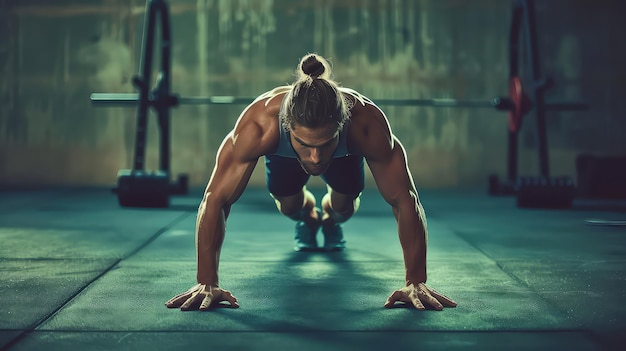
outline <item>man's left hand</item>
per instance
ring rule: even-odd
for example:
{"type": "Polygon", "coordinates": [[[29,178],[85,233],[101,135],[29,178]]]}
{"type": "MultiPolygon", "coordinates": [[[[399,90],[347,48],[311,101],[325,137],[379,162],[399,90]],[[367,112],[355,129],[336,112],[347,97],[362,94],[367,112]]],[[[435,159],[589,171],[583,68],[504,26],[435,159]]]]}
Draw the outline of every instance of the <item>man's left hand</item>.
{"type": "Polygon", "coordinates": [[[456,307],[457,303],[451,299],[433,289],[428,287],[423,283],[419,283],[417,284],[411,284],[393,292],[387,300],[384,307],[391,308],[398,302],[403,302],[412,306],[419,310],[425,310],[427,305],[436,310],[441,310],[445,307],[456,307]]]}

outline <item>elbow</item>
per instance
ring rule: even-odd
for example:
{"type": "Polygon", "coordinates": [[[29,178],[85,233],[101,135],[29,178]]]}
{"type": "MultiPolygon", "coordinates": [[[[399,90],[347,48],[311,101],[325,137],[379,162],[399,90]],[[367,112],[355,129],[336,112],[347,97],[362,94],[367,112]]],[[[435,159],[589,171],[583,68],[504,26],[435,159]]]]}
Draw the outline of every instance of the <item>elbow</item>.
{"type": "Polygon", "coordinates": [[[394,196],[388,197],[387,202],[393,207],[397,209],[406,208],[411,208],[416,209],[420,206],[418,196],[416,192],[409,189],[409,190],[397,193],[394,196]]]}
{"type": "Polygon", "coordinates": [[[199,217],[205,215],[207,212],[223,210],[226,215],[230,212],[230,204],[227,202],[225,197],[218,196],[219,194],[212,192],[206,192],[203,197],[201,201],[198,210],[199,217]]]}

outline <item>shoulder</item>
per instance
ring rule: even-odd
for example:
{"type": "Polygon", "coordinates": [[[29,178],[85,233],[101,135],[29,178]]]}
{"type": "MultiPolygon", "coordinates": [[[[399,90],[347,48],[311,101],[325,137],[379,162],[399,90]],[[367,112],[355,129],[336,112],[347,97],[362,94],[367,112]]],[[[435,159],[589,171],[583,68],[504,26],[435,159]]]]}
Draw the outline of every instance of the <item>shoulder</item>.
{"type": "Polygon", "coordinates": [[[357,93],[358,95],[349,94],[352,99],[353,105],[350,110],[351,113],[348,134],[349,146],[351,150],[356,150],[367,159],[376,159],[385,157],[392,151],[394,141],[393,134],[387,118],[384,112],[369,99],[362,95],[357,93]]]}
{"type": "Polygon", "coordinates": [[[384,133],[387,137],[391,137],[391,132],[387,117],[383,111],[371,100],[364,95],[354,90],[342,87],[340,89],[346,97],[350,106],[350,128],[356,132],[365,133],[373,132],[374,131],[384,133]]]}
{"type": "Polygon", "coordinates": [[[236,150],[244,158],[256,158],[274,151],[278,144],[279,138],[279,113],[281,104],[284,96],[287,90],[280,87],[262,94],[243,110],[229,136],[232,140],[236,150]]]}
{"type": "Polygon", "coordinates": [[[266,106],[270,104],[272,100],[280,96],[280,99],[277,99],[282,101],[282,97],[287,93],[292,90],[292,86],[290,85],[286,85],[288,86],[280,86],[268,91],[263,93],[256,98],[252,104],[255,104],[256,102],[263,101],[266,106]]]}

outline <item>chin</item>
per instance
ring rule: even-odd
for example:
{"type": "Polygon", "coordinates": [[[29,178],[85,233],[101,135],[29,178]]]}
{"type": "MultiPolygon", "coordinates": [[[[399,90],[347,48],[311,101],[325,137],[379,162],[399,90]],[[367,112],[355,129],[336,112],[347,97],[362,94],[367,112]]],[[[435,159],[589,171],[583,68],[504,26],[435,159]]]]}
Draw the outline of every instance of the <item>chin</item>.
{"type": "Polygon", "coordinates": [[[305,171],[310,175],[314,176],[318,176],[322,174],[328,169],[328,165],[325,165],[327,166],[311,169],[305,166],[305,171]]]}

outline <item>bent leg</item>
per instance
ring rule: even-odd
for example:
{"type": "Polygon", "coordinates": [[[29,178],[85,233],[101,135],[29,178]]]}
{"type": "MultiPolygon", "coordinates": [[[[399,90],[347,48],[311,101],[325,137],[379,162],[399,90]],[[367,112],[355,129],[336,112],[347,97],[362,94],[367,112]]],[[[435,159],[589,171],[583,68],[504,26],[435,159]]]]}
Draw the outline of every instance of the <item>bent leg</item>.
{"type": "Polygon", "coordinates": [[[304,186],[299,192],[293,195],[283,196],[279,196],[272,194],[270,194],[274,199],[278,209],[282,214],[295,221],[303,221],[309,226],[314,227],[319,221],[318,214],[315,208],[316,202],[314,195],[304,186]]]}
{"type": "Polygon", "coordinates": [[[322,231],[325,240],[324,245],[325,250],[330,251],[339,251],[345,249],[345,241],[343,238],[343,231],[340,224],[346,221],[358,210],[360,203],[360,195],[364,187],[364,161],[362,156],[352,155],[334,159],[326,172],[321,176],[327,184],[328,193],[322,198],[322,231]]]}
{"type": "Polygon", "coordinates": [[[343,194],[334,190],[329,186],[327,186],[328,191],[322,199],[322,210],[323,212],[322,221],[324,225],[340,224],[351,218],[353,214],[357,212],[360,204],[360,194],[343,194]]]}
{"type": "Polygon", "coordinates": [[[318,211],[315,207],[316,203],[314,196],[305,186],[310,176],[304,172],[297,159],[288,158],[272,155],[266,156],[266,174],[267,186],[271,196],[274,198],[276,206],[280,212],[292,220],[296,221],[295,230],[295,244],[294,249],[297,251],[305,251],[317,249],[317,245],[316,236],[320,226],[320,218],[318,211]]]}
{"type": "Polygon", "coordinates": [[[346,221],[357,211],[360,204],[360,193],[355,195],[342,194],[328,186],[328,193],[322,198],[322,206],[323,212],[321,226],[324,237],[324,249],[328,251],[342,251],[345,247],[345,241],[343,235],[343,230],[340,224],[346,221]]]}
{"type": "Polygon", "coordinates": [[[335,158],[326,172],[321,176],[327,184],[328,193],[322,199],[323,218],[324,224],[337,224],[342,223],[349,219],[358,209],[360,202],[360,195],[364,188],[364,160],[362,156],[351,155],[340,158],[335,158]]]}
{"type": "Polygon", "coordinates": [[[305,188],[307,187],[302,187],[301,191],[296,194],[288,196],[280,196],[272,195],[275,201],[277,207],[280,212],[291,219],[296,221],[295,230],[295,238],[294,251],[307,251],[316,250],[318,247],[316,236],[321,225],[320,218],[318,211],[315,207],[315,199],[312,193],[305,188]]]}
{"type": "Polygon", "coordinates": [[[286,216],[296,221],[305,221],[308,225],[318,221],[317,217],[317,213],[314,209],[316,203],[313,194],[308,191],[305,186],[310,176],[303,171],[297,159],[284,157],[273,155],[266,155],[266,179],[267,187],[276,204],[279,211],[286,216]]]}

